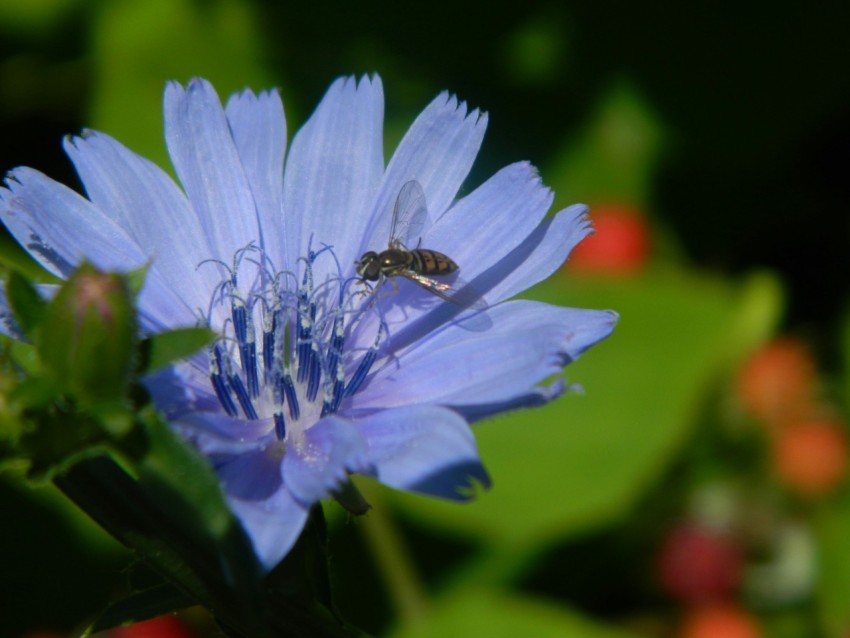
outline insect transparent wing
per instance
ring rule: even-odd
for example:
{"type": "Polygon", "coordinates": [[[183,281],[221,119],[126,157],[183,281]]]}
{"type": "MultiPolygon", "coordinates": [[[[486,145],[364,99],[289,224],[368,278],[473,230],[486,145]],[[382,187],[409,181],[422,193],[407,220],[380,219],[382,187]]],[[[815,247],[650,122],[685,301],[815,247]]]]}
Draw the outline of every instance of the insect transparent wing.
{"type": "Polygon", "coordinates": [[[486,310],[489,306],[482,295],[462,278],[456,277],[450,282],[438,281],[410,270],[404,270],[398,274],[418,284],[442,299],[463,308],[478,311],[486,310]]]}
{"type": "Polygon", "coordinates": [[[389,244],[390,248],[400,245],[414,247],[420,237],[428,215],[424,192],[418,181],[412,180],[405,183],[401,188],[394,207],[389,244]]]}

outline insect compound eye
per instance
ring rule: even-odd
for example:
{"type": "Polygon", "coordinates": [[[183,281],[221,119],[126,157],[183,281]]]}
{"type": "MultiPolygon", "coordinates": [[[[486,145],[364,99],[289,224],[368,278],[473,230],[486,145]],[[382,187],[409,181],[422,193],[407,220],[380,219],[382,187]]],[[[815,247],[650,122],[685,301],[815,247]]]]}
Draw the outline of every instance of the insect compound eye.
{"type": "Polygon", "coordinates": [[[368,251],[362,255],[356,266],[356,271],[363,279],[370,280],[377,280],[380,273],[380,265],[377,258],[379,256],[373,251],[368,251]]]}

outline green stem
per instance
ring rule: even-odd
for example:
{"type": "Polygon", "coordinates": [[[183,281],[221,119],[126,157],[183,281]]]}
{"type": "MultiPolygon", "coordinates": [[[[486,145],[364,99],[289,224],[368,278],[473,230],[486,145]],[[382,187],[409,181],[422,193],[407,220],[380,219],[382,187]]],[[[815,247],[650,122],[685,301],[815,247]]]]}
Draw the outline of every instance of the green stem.
{"type": "Polygon", "coordinates": [[[360,530],[374,558],[402,624],[411,625],[424,616],[428,608],[427,596],[410,554],[398,529],[386,505],[382,503],[379,489],[373,484],[366,485],[362,481],[357,485],[373,508],[361,520],[360,530]]]}

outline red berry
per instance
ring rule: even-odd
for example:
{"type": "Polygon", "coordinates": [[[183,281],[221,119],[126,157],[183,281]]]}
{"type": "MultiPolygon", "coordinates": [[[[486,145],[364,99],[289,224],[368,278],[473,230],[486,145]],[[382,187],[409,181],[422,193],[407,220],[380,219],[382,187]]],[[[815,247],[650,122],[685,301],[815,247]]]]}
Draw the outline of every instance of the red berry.
{"type": "Polygon", "coordinates": [[[644,216],[630,206],[619,204],[612,204],[593,207],[590,214],[595,232],[580,243],[572,252],[567,262],[567,266],[574,271],[590,274],[599,274],[613,276],[625,276],[634,274],[640,271],[648,259],[650,246],[648,225],[644,216]]]}
{"type": "Polygon", "coordinates": [[[773,453],[774,468],[777,475],[784,484],[794,491],[805,496],[819,496],[828,492],[841,482],[847,473],[850,451],[846,431],[838,421],[826,419],[808,421],[787,427],[777,434],[774,444],[773,453]]]}
{"type": "Polygon", "coordinates": [[[686,524],[672,530],[663,541],[657,559],[657,573],[660,584],[669,595],[680,601],[690,603],[706,602],[721,599],[735,590],[739,583],[742,571],[742,556],[736,544],[729,538],[691,524],[686,524]]]}
{"type": "Polygon", "coordinates": [[[178,617],[171,615],[165,615],[124,627],[120,627],[115,629],[110,632],[110,638],[194,638],[195,634],[188,629],[180,620],[178,617]]]}
{"type": "Polygon", "coordinates": [[[732,604],[714,605],[692,609],[686,614],[677,636],[681,638],[760,638],[764,636],[755,617],[744,609],[732,604]]]}
{"type": "Polygon", "coordinates": [[[781,337],[765,345],[753,354],[743,365],[738,379],[737,390],[742,404],[747,411],[762,423],[772,428],[807,417],[812,412],[817,379],[816,365],[810,352],[804,343],[790,337],[781,337]]]}

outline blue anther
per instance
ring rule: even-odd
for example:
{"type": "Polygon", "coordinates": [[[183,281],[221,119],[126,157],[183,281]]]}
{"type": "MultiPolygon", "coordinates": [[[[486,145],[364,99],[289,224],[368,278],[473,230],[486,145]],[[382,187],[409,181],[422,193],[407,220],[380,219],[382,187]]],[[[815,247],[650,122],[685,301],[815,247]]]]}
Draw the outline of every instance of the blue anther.
{"type": "Polygon", "coordinates": [[[241,366],[246,376],[249,395],[253,398],[259,397],[259,384],[257,366],[256,346],[253,325],[249,325],[248,309],[241,300],[234,298],[232,302],[232,309],[231,313],[235,335],[239,348],[241,366]]]}
{"type": "Polygon", "coordinates": [[[343,393],[344,398],[350,396],[357,392],[368,374],[377,356],[377,348],[370,348],[361,360],[349,383],[346,387],[343,393]]]}
{"type": "Polygon", "coordinates": [[[229,389],[223,378],[219,373],[209,375],[214,389],[218,399],[228,416],[234,417],[238,415],[238,410],[233,400],[229,389]]]}
{"type": "Polygon", "coordinates": [[[329,413],[335,413],[338,409],[344,394],[345,384],[344,380],[335,380],[333,386],[333,392],[329,409],[329,413]]]}
{"type": "Polygon", "coordinates": [[[334,320],[331,342],[328,351],[328,363],[327,368],[330,374],[335,373],[342,354],[344,345],[344,334],[341,315],[337,315],[334,320]]]}
{"type": "Polygon", "coordinates": [[[222,373],[225,368],[225,363],[223,359],[223,355],[222,348],[217,344],[212,349],[213,362],[211,360],[211,366],[212,370],[210,378],[217,396],[222,406],[230,417],[237,416],[238,410],[234,402],[229,388],[222,373]]]}
{"type": "Polygon", "coordinates": [[[275,337],[275,333],[274,320],[272,320],[272,325],[271,330],[264,330],[263,337],[263,360],[264,370],[267,376],[272,372],[274,359],[275,337]]]}
{"type": "Polygon", "coordinates": [[[309,373],[307,393],[306,395],[308,400],[312,402],[316,397],[320,385],[321,377],[321,367],[319,363],[319,357],[312,347],[309,357],[308,367],[309,373]]]}
{"type": "Polygon", "coordinates": [[[231,314],[233,321],[234,330],[236,338],[239,343],[244,343],[247,339],[247,309],[242,301],[234,297],[231,304],[231,314]]]}
{"type": "Polygon", "coordinates": [[[246,417],[251,420],[256,420],[258,416],[244,384],[239,376],[235,374],[228,374],[228,383],[233,390],[239,402],[246,417]]]}
{"type": "Polygon", "coordinates": [[[274,420],[275,429],[275,433],[278,440],[284,440],[286,435],[286,429],[285,422],[283,414],[279,412],[275,412],[273,416],[274,420]]]}
{"type": "Polygon", "coordinates": [[[294,384],[290,375],[287,373],[283,375],[282,383],[291,418],[297,420],[300,416],[300,408],[294,384]]]}
{"type": "Polygon", "coordinates": [[[306,294],[302,290],[298,304],[297,323],[297,356],[298,362],[297,379],[299,383],[302,383],[308,378],[309,362],[312,347],[311,340],[313,321],[315,314],[315,304],[308,305],[306,299],[306,294]],[[309,314],[307,308],[311,307],[309,314]]]}
{"type": "Polygon", "coordinates": [[[240,346],[240,357],[242,360],[242,366],[245,372],[248,385],[248,390],[252,398],[257,398],[259,395],[259,385],[256,346],[255,340],[252,340],[246,344],[240,346]]]}

